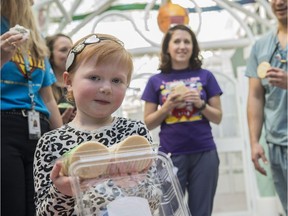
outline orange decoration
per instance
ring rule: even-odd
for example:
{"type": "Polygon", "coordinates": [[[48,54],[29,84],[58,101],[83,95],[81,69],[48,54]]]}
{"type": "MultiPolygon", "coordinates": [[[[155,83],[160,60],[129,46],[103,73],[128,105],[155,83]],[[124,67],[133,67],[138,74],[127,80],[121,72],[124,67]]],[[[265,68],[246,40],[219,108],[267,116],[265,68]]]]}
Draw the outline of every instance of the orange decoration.
{"type": "Polygon", "coordinates": [[[160,30],[164,33],[166,33],[169,28],[174,24],[187,24],[189,23],[189,19],[188,10],[184,8],[177,4],[174,4],[170,1],[172,0],[168,0],[164,5],[160,6],[157,19],[160,30]]]}

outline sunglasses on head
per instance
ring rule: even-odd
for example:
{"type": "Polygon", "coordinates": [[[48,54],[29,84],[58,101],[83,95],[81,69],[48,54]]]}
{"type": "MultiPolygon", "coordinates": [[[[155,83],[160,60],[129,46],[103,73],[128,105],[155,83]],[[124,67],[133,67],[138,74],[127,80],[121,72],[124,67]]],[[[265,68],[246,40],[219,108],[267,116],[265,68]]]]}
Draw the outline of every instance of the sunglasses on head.
{"type": "Polygon", "coordinates": [[[71,49],[67,57],[66,64],[66,71],[70,72],[69,71],[70,67],[72,66],[74,62],[77,55],[78,54],[82,52],[87,45],[98,43],[104,40],[108,40],[113,41],[121,45],[122,46],[124,46],[123,42],[119,40],[115,40],[110,38],[104,37],[99,37],[95,34],[86,38],[71,49]]]}

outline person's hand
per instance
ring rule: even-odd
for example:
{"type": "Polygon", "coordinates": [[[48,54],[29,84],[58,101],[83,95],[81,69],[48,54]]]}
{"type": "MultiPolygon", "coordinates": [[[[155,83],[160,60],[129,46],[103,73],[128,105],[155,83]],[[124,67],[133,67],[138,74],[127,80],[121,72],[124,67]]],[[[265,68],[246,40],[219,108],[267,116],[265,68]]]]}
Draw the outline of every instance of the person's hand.
{"type": "Polygon", "coordinates": [[[54,185],[58,190],[59,191],[63,194],[69,196],[74,196],[71,185],[71,177],[63,176],[60,172],[62,167],[62,163],[61,161],[57,161],[54,166],[50,174],[50,177],[54,185]]]}
{"type": "Polygon", "coordinates": [[[186,101],[183,101],[179,100],[179,97],[182,95],[178,93],[174,93],[172,92],[167,98],[163,104],[162,109],[166,110],[167,113],[169,113],[173,111],[173,109],[182,104],[182,103],[186,101]]]}
{"type": "Polygon", "coordinates": [[[186,103],[190,103],[194,105],[194,107],[199,108],[202,106],[203,102],[201,98],[200,93],[197,89],[191,89],[189,92],[185,93],[184,98],[186,103]]]}
{"type": "Polygon", "coordinates": [[[64,124],[69,122],[73,120],[76,114],[77,110],[77,109],[73,107],[70,107],[66,109],[65,110],[61,116],[64,124]]]}
{"type": "Polygon", "coordinates": [[[1,58],[1,67],[12,58],[12,57],[16,52],[18,47],[26,41],[27,40],[23,39],[23,35],[20,33],[14,34],[16,33],[12,33],[9,31],[0,36],[0,40],[1,58]]]}
{"type": "Polygon", "coordinates": [[[288,89],[288,81],[287,76],[288,73],[283,70],[284,69],[272,67],[267,71],[266,77],[271,85],[284,89],[288,89]]]}
{"type": "Polygon", "coordinates": [[[264,149],[263,148],[260,144],[261,143],[256,143],[252,146],[251,151],[251,155],[252,161],[256,170],[262,174],[266,176],[267,174],[264,168],[259,164],[259,160],[261,159],[264,163],[265,164],[269,163],[268,162],[267,158],[266,158],[264,149]]]}

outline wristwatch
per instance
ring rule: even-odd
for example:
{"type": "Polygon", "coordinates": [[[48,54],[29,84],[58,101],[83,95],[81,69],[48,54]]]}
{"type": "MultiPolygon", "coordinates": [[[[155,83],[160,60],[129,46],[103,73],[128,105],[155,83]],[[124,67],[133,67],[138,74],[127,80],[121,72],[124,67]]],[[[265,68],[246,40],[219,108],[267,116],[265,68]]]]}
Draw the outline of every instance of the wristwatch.
{"type": "Polygon", "coordinates": [[[201,111],[205,109],[207,104],[206,103],[203,99],[203,102],[200,108],[199,107],[199,111],[201,111]]]}

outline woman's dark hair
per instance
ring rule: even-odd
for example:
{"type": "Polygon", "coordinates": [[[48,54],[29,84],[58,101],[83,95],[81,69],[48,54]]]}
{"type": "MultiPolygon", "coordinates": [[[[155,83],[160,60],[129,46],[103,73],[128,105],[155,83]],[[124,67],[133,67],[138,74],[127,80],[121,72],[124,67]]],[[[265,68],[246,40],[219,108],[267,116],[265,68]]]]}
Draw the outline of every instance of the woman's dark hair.
{"type": "Polygon", "coordinates": [[[53,52],[55,41],[60,37],[64,37],[68,38],[72,43],[72,39],[69,36],[62,33],[57,33],[57,34],[50,36],[48,36],[45,38],[47,47],[49,48],[50,53],[49,60],[53,69],[54,69],[53,52]]]}
{"type": "Polygon", "coordinates": [[[180,24],[172,27],[168,30],[164,37],[162,42],[161,55],[159,69],[163,73],[168,73],[172,70],[172,66],[170,54],[168,52],[168,47],[173,33],[177,30],[182,30],[188,32],[191,36],[192,41],[193,45],[192,55],[189,61],[189,69],[197,69],[201,68],[202,64],[202,58],[200,54],[200,50],[198,42],[195,34],[190,28],[185,25],[180,24]]]}

